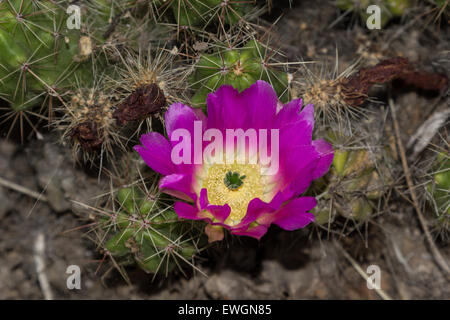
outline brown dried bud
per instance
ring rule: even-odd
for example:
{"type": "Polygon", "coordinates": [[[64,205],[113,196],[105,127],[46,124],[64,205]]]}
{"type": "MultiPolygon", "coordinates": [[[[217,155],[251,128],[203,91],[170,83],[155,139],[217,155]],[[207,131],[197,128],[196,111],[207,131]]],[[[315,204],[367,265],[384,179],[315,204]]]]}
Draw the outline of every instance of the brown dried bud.
{"type": "Polygon", "coordinates": [[[436,73],[430,73],[418,71],[413,71],[415,72],[410,72],[402,74],[399,78],[407,85],[411,85],[424,90],[431,91],[440,91],[448,86],[448,79],[445,75],[436,73]]]}
{"type": "Polygon", "coordinates": [[[343,95],[345,102],[352,106],[360,106],[366,100],[369,89],[375,84],[385,83],[395,79],[400,79],[407,84],[412,85],[420,89],[435,91],[439,91],[447,86],[448,80],[446,76],[439,74],[416,71],[408,59],[400,57],[387,59],[372,67],[360,69],[357,73],[348,78],[342,79],[340,83],[343,89],[343,95]]]}
{"type": "Polygon", "coordinates": [[[113,113],[113,117],[117,120],[118,124],[123,125],[130,121],[134,121],[142,119],[158,112],[166,105],[166,99],[162,90],[154,83],[139,87],[126,98],[113,113]]]}
{"type": "Polygon", "coordinates": [[[343,88],[343,94],[347,103],[353,106],[359,106],[366,100],[369,89],[371,88],[373,84],[378,84],[387,82],[392,80],[411,68],[409,61],[405,58],[398,57],[385,60],[372,67],[360,69],[357,73],[348,78],[342,79],[341,84],[343,88]]]}
{"type": "Polygon", "coordinates": [[[100,148],[104,141],[103,134],[103,130],[98,127],[97,123],[93,122],[84,122],[75,126],[72,130],[70,134],[71,137],[79,142],[83,149],[88,150],[96,150],[100,148]]]}

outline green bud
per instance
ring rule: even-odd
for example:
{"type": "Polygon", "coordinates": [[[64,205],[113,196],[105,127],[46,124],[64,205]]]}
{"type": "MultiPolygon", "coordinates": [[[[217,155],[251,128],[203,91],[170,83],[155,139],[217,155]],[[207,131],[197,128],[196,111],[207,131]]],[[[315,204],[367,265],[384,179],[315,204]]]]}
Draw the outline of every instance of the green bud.
{"type": "Polygon", "coordinates": [[[315,216],[315,223],[319,224],[320,225],[325,225],[334,221],[334,216],[332,212],[331,213],[329,209],[323,209],[321,210],[313,210],[313,212],[315,216]]]}
{"type": "Polygon", "coordinates": [[[337,174],[342,176],[344,173],[345,165],[346,165],[349,154],[349,152],[345,150],[335,150],[335,152],[333,160],[333,165],[335,169],[337,174]]]}

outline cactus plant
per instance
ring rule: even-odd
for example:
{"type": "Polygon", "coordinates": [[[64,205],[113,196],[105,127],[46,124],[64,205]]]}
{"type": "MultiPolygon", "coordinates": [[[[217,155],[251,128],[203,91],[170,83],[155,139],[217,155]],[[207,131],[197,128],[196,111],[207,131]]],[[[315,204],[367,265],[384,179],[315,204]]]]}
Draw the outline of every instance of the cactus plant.
{"type": "Polygon", "coordinates": [[[37,1],[10,0],[0,2],[0,47],[3,53],[0,57],[0,97],[9,103],[10,108],[5,115],[6,120],[12,119],[12,127],[17,123],[22,123],[24,117],[32,128],[36,127],[27,115],[34,115],[40,119],[44,118],[43,113],[47,108],[51,116],[55,98],[59,104],[64,102],[60,96],[74,88],[76,81],[86,86],[92,85],[94,81],[92,63],[95,63],[96,69],[105,67],[101,64],[105,59],[98,59],[97,51],[101,52],[109,46],[115,48],[117,43],[132,42],[134,38],[129,34],[133,32],[137,35],[137,26],[130,28],[129,23],[138,23],[128,16],[123,18],[128,20],[121,24],[114,20],[115,12],[123,12],[132,8],[133,1],[126,2],[103,0],[97,0],[79,4],[81,24],[79,29],[75,28],[70,29],[67,23],[70,17],[66,11],[71,1],[60,1],[56,2],[51,0],[37,1]]]}
{"type": "Polygon", "coordinates": [[[337,62],[333,72],[327,72],[326,67],[318,72],[313,72],[305,67],[306,72],[302,73],[302,77],[297,77],[292,83],[291,93],[295,97],[299,96],[303,97],[305,103],[311,103],[316,107],[316,111],[320,117],[323,115],[323,120],[324,124],[337,123],[340,125],[344,122],[350,127],[352,123],[352,118],[358,118],[366,113],[367,109],[362,105],[368,100],[370,100],[369,91],[375,84],[383,84],[397,79],[421,89],[432,92],[438,92],[446,88],[448,81],[446,76],[438,73],[431,73],[419,70],[415,71],[415,66],[408,59],[401,57],[396,57],[383,60],[374,66],[362,68],[356,71],[356,63],[350,66],[339,74],[337,62]]]}
{"type": "Polygon", "coordinates": [[[323,62],[312,67],[302,66],[292,82],[292,86],[291,93],[293,98],[302,97],[304,104],[314,104],[316,115],[323,125],[328,125],[331,123],[345,124],[348,128],[351,119],[359,117],[363,114],[364,109],[352,106],[348,101],[357,94],[345,88],[345,83],[356,71],[357,67],[357,63],[351,65],[339,74],[338,71],[338,61],[337,59],[335,68],[331,71],[326,62],[323,62]]]}
{"type": "Polygon", "coordinates": [[[431,177],[433,179],[427,183],[426,188],[428,201],[432,208],[435,214],[435,225],[442,235],[448,233],[450,226],[450,159],[448,151],[447,152],[439,152],[433,165],[431,177]]]}
{"type": "Polygon", "coordinates": [[[104,48],[110,47],[113,49],[118,45],[136,48],[138,43],[137,39],[140,34],[140,28],[147,20],[152,21],[152,12],[146,3],[133,0],[93,0],[82,5],[82,13],[85,18],[82,28],[82,31],[90,36],[99,45],[104,48]]]}
{"type": "Polygon", "coordinates": [[[156,1],[156,5],[161,4],[159,11],[166,12],[169,6],[177,22],[178,26],[197,27],[205,28],[213,23],[219,24],[222,28],[226,25],[233,25],[246,15],[252,8],[256,1],[217,0],[172,0],[168,1],[156,1]]]}
{"type": "Polygon", "coordinates": [[[107,86],[113,90],[115,96],[121,101],[118,105],[114,113],[114,117],[120,125],[132,121],[146,119],[151,115],[161,113],[168,104],[185,100],[186,81],[189,71],[188,67],[179,64],[174,60],[175,56],[163,48],[152,50],[150,47],[147,51],[139,50],[139,54],[128,52],[124,54],[117,52],[120,61],[113,76],[109,77],[107,86]]]}
{"type": "Polygon", "coordinates": [[[178,65],[174,60],[172,55],[163,49],[153,51],[149,48],[146,53],[135,54],[129,51],[124,54],[116,48],[110,52],[119,58],[116,66],[105,75],[101,75],[93,86],[85,86],[72,90],[64,106],[58,109],[62,115],[56,122],[56,128],[63,132],[62,141],[73,143],[75,159],[81,153],[85,161],[94,160],[98,155],[110,158],[118,158],[126,148],[126,141],[130,141],[134,136],[140,133],[143,128],[152,128],[152,117],[162,114],[168,103],[184,100],[184,92],[186,88],[185,80],[189,71],[188,67],[178,65]]]}
{"type": "Polygon", "coordinates": [[[51,1],[25,1],[16,0],[0,2],[0,11],[1,21],[0,36],[2,51],[0,59],[1,66],[0,71],[0,78],[2,82],[2,93],[7,95],[7,99],[10,103],[12,108],[19,111],[25,109],[42,96],[43,92],[54,92],[53,86],[58,85],[58,80],[65,71],[71,68],[74,58],[78,53],[78,35],[74,32],[67,32],[62,26],[64,11],[51,1]]]}
{"type": "Polygon", "coordinates": [[[386,191],[393,180],[393,176],[390,167],[390,159],[392,159],[390,151],[387,147],[383,147],[375,154],[370,147],[358,146],[355,136],[342,134],[335,130],[329,130],[327,134],[328,139],[333,142],[335,149],[335,154],[330,172],[314,187],[322,193],[321,200],[314,211],[316,218],[316,223],[324,225],[333,223],[339,216],[348,219],[355,221],[356,224],[362,223],[373,218],[377,209],[377,202],[381,200],[386,191]]]}
{"type": "Polygon", "coordinates": [[[160,204],[155,196],[149,196],[136,186],[121,188],[116,195],[116,202],[119,206],[117,212],[110,216],[102,218],[102,228],[108,231],[108,239],[104,244],[104,250],[123,265],[136,264],[146,272],[155,274],[160,273],[169,274],[177,265],[181,267],[180,261],[192,264],[194,257],[199,251],[199,236],[194,232],[191,224],[179,221],[176,213],[169,207],[160,204]]]}
{"type": "Polygon", "coordinates": [[[60,108],[60,112],[63,116],[56,121],[56,128],[62,132],[62,138],[63,142],[70,142],[73,146],[73,151],[74,159],[79,159],[80,152],[85,162],[94,160],[96,156],[105,154],[110,157],[116,156],[120,154],[119,150],[124,150],[124,146],[122,140],[119,129],[113,116],[115,102],[110,94],[103,92],[100,83],[90,88],[80,88],[76,90],[62,108],[60,108]]]}
{"type": "Polygon", "coordinates": [[[35,125],[29,120],[28,115],[34,115],[40,118],[44,118],[43,113],[47,104],[50,114],[55,97],[60,100],[60,94],[70,86],[70,81],[77,77],[80,81],[87,82],[91,80],[91,70],[83,64],[91,52],[88,37],[82,37],[78,29],[70,30],[66,28],[66,8],[61,4],[51,1],[31,1],[12,0],[0,2],[0,46],[2,53],[0,57],[0,96],[10,104],[10,110],[6,112],[6,119],[14,119],[11,126],[11,132],[19,117],[21,125],[24,117],[33,129],[35,125]],[[41,105],[40,109],[34,108],[41,105]]]}
{"type": "Polygon", "coordinates": [[[229,84],[241,91],[247,88],[257,80],[261,79],[268,82],[273,86],[282,102],[286,102],[289,98],[288,81],[288,75],[285,71],[275,68],[274,65],[280,65],[273,61],[274,51],[255,39],[251,39],[241,48],[236,47],[216,50],[214,53],[201,55],[195,67],[195,71],[190,79],[192,89],[197,91],[191,99],[194,106],[200,107],[205,105],[207,95],[215,90],[220,86],[224,84],[229,84]]]}

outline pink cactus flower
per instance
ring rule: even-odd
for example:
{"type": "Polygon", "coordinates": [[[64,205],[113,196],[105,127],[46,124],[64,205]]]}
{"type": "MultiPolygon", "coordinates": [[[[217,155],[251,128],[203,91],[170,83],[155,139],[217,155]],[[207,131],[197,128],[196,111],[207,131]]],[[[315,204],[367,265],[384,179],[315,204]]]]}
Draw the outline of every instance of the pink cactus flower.
{"type": "Polygon", "coordinates": [[[302,196],[313,180],[318,179],[329,170],[334,154],[331,144],[323,140],[312,140],[314,121],[314,105],[306,105],[302,110],[302,99],[297,99],[280,106],[275,90],[265,81],[258,81],[240,93],[230,85],[224,85],[207,97],[207,116],[200,110],[178,103],[172,104],[165,115],[166,131],[169,139],[154,131],[141,136],[141,144],[134,147],[149,167],[163,175],[159,183],[160,190],[181,200],[174,203],[174,209],[180,218],[207,221],[206,231],[210,241],[223,240],[224,228],[236,235],[243,235],[260,239],[273,223],[286,230],[294,230],[305,227],[314,220],[314,215],[309,211],[317,205],[314,197],[302,196]],[[256,133],[256,137],[250,134],[243,136],[249,143],[240,149],[237,135],[227,140],[229,131],[236,133],[241,129],[240,133],[256,133]],[[272,160],[270,164],[265,161],[269,152],[272,160]],[[231,161],[216,161],[224,159],[231,154],[231,161]],[[236,160],[244,151],[245,155],[240,161],[236,160]],[[213,153],[211,145],[214,141],[216,148],[213,153]],[[257,147],[251,145],[252,138],[257,147]],[[217,151],[224,145],[223,152],[217,151]]]}

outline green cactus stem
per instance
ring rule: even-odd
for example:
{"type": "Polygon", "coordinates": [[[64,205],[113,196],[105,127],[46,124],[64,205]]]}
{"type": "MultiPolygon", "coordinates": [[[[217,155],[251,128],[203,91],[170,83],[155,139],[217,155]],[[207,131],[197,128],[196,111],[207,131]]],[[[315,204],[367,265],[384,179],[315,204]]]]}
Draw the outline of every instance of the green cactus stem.
{"type": "Polygon", "coordinates": [[[436,214],[436,223],[439,229],[444,229],[448,231],[450,227],[449,222],[450,224],[450,156],[441,151],[438,155],[433,167],[432,181],[427,184],[428,199],[436,214]]]}
{"type": "Polygon", "coordinates": [[[136,264],[146,272],[155,274],[172,271],[182,261],[190,263],[198,252],[198,238],[192,233],[192,226],[179,220],[173,209],[161,207],[155,199],[149,198],[137,187],[121,188],[116,195],[116,201],[119,206],[117,213],[111,217],[104,218],[104,228],[115,229],[112,235],[103,246],[113,257],[126,264],[136,264]]]}
{"type": "Polygon", "coordinates": [[[66,25],[66,14],[64,8],[57,5],[52,1],[31,1],[11,0],[0,2],[0,49],[2,53],[0,57],[0,93],[10,104],[13,110],[20,111],[30,108],[39,104],[47,94],[56,95],[58,90],[68,84],[67,78],[78,68],[77,60],[83,60],[85,51],[81,50],[81,44],[87,44],[81,40],[79,30],[67,30],[66,25]]]}
{"type": "Polygon", "coordinates": [[[198,107],[205,106],[207,95],[215,90],[220,86],[224,84],[228,84],[241,91],[247,88],[257,80],[264,80],[272,84],[279,97],[282,102],[286,102],[289,98],[288,85],[288,74],[285,72],[273,67],[269,57],[269,49],[256,40],[250,40],[244,47],[221,50],[211,54],[205,54],[201,56],[195,67],[195,71],[190,80],[192,89],[196,91],[191,100],[194,105],[198,107]]]}
{"type": "Polygon", "coordinates": [[[366,221],[372,217],[374,210],[377,206],[376,202],[382,197],[390,183],[392,183],[392,176],[386,159],[390,159],[390,154],[389,149],[383,148],[381,153],[376,155],[366,148],[346,148],[340,147],[338,141],[347,140],[349,137],[344,137],[335,132],[330,131],[327,138],[336,145],[335,154],[330,172],[315,185],[323,194],[323,199],[314,210],[316,217],[316,223],[321,224],[327,224],[333,222],[338,215],[348,219],[352,219],[358,222],[366,221]],[[333,196],[333,203],[329,202],[333,196]],[[378,161],[382,158],[383,161],[378,161]]]}
{"type": "MultiPolygon", "coordinates": [[[[178,26],[197,27],[204,29],[211,24],[222,25],[232,25],[236,23],[252,9],[255,1],[220,0],[171,0],[167,3],[162,5],[163,8],[168,5],[170,6],[178,26]]],[[[160,3],[164,1],[156,1],[160,3]]]]}

